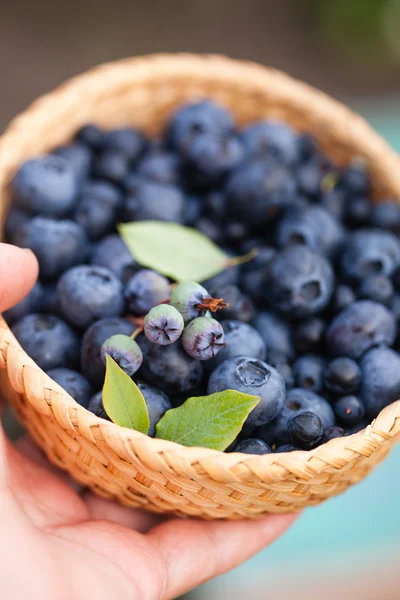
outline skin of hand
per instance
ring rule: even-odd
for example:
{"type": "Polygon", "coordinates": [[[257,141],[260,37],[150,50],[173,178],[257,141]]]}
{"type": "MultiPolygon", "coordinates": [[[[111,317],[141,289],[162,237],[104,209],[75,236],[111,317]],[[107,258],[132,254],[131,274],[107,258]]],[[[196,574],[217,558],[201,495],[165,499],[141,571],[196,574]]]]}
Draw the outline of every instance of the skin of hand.
{"type": "MultiPolygon", "coordinates": [[[[7,440],[0,425],[0,596],[9,600],[88,600],[168,600],[182,594],[204,582],[235,567],[278,538],[295,519],[296,515],[271,515],[255,521],[208,521],[162,517],[124,507],[97,497],[87,490],[78,489],[65,474],[49,464],[39,449],[28,439],[22,439],[15,447],[7,440]]],[[[38,273],[37,262],[32,252],[0,243],[0,311],[4,311],[22,299],[34,284],[38,273]]]]}

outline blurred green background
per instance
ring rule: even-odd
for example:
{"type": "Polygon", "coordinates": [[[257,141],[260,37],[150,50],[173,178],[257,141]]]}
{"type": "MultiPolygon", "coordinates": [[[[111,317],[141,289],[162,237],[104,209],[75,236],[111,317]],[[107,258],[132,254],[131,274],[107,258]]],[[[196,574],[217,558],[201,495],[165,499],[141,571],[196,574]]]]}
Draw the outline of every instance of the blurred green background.
{"type": "MultiPolygon", "coordinates": [[[[67,78],[98,63],[126,56],[163,51],[215,52],[257,61],[284,70],[344,101],[360,112],[400,151],[400,0],[220,0],[99,0],[95,3],[85,0],[17,0],[0,4],[0,70],[1,74],[0,115],[0,131],[9,120],[37,96],[53,88],[67,78]]],[[[193,600],[235,600],[247,595],[254,600],[272,598],[279,600],[400,600],[400,575],[397,565],[400,552],[400,446],[370,478],[344,495],[304,514],[291,531],[274,545],[235,571],[193,592],[190,596],[193,600]]]]}

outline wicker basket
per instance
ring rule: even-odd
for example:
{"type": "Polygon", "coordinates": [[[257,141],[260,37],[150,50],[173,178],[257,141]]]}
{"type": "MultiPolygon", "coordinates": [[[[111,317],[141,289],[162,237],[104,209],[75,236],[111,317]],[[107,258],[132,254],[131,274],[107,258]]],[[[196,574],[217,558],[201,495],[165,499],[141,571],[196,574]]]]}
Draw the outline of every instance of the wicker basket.
{"type": "MultiPolygon", "coordinates": [[[[256,517],[268,512],[290,512],[319,503],[358,482],[387,454],[400,430],[400,400],[386,408],[367,429],[350,437],[333,440],[313,451],[261,456],[222,453],[202,448],[186,448],[167,441],[151,439],[137,432],[119,427],[96,417],[81,407],[55,383],[24,353],[5,323],[0,321],[0,366],[1,388],[25,426],[53,463],[70,472],[73,477],[102,495],[132,506],[140,506],[156,512],[172,512],[206,518],[229,518],[256,517]]],[[[215,56],[177,55],[156,55],[143,58],[125,60],[99,67],[74,79],[36,102],[10,125],[0,141],[0,217],[3,221],[8,202],[7,185],[16,168],[24,161],[67,141],[78,127],[90,121],[106,126],[134,124],[156,134],[175,106],[190,99],[213,98],[231,109],[240,124],[264,117],[281,118],[300,130],[312,132],[330,157],[343,164],[355,155],[365,157],[372,175],[375,198],[386,196],[400,198],[400,160],[363,120],[323,94],[276,71],[253,64],[215,56]]]]}

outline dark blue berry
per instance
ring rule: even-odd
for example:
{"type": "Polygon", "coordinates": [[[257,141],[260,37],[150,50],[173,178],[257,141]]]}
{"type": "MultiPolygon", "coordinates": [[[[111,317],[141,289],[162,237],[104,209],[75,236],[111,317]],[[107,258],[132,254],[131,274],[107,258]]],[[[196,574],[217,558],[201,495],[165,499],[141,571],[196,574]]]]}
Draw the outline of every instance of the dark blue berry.
{"type": "Polygon", "coordinates": [[[203,282],[202,281],[202,285],[208,289],[217,289],[222,287],[226,285],[238,285],[239,283],[240,270],[239,266],[232,266],[222,271],[213,277],[203,282]]]}
{"type": "Polygon", "coordinates": [[[242,356],[223,361],[211,374],[208,385],[208,394],[231,389],[260,397],[260,402],[250,414],[246,421],[247,425],[256,427],[267,423],[275,418],[281,410],[285,399],[285,384],[283,379],[274,368],[262,361],[242,356]]]}
{"type": "Polygon", "coordinates": [[[263,269],[269,266],[277,252],[274,247],[266,245],[262,240],[255,238],[246,238],[241,245],[241,253],[246,254],[256,249],[258,254],[249,262],[243,265],[243,271],[252,271],[256,269],[263,269]]]}
{"type": "Polygon", "coordinates": [[[286,389],[290,389],[294,387],[295,383],[292,367],[290,365],[288,357],[279,353],[279,352],[272,350],[268,351],[267,362],[276,369],[285,381],[286,389]]]}
{"type": "Polygon", "coordinates": [[[98,150],[102,148],[104,144],[105,137],[105,133],[100,128],[93,124],[87,124],[79,129],[76,135],[76,139],[83,144],[94,150],[98,150]]]}
{"type": "Polygon", "coordinates": [[[90,262],[94,265],[104,267],[110,270],[125,284],[130,279],[138,267],[133,257],[124,242],[118,234],[110,234],[96,244],[92,251],[90,262]]]}
{"type": "Polygon", "coordinates": [[[195,224],[196,228],[208,238],[218,245],[220,245],[223,239],[222,231],[219,225],[214,221],[210,218],[206,217],[200,217],[195,224]]]}
{"type": "Polygon", "coordinates": [[[340,222],[321,206],[316,205],[312,205],[304,209],[292,208],[287,211],[277,227],[277,242],[279,247],[302,244],[317,252],[330,257],[334,255],[340,246],[344,238],[344,232],[340,222]]]}
{"type": "Polygon", "coordinates": [[[279,121],[262,121],[251,125],[244,129],[242,133],[242,140],[245,150],[248,155],[254,155],[272,157],[281,163],[287,165],[292,165],[299,160],[299,147],[297,135],[291,127],[284,123],[279,121]]]}
{"type": "Polygon", "coordinates": [[[400,355],[392,349],[381,347],[370,350],[362,359],[360,364],[362,373],[361,398],[365,404],[368,415],[372,418],[376,417],[382,409],[400,398],[400,355]]]}
{"type": "Polygon", "coordinates": [[[347,225],[354,227],[361,227],[366,226],[370,223],[371,219],[372,206],[370,202],[368,197],[360,196],[358,197],[353,197],[347,198],[345,206],[345,210],[344,219],[347,225]]]}
{"type": "Polygon", "coordinates": [[[174,114],[170,122],[167,132],[167,140],[170,146],[183,153],[191,146],[196,138],[205,134],[210,135],[223,136],[231,134],[233,130],[233,121],[232,117],[227,110],[211,101],[203,101],[195,103],[189,104],[180,107],[174,114]]]}
{"type": "Polygon", "coordinates": [[[349,285],[343,284],[339,284],[336,288],[333,295],[331,306],[333,313],[336,314],[340,312],[346,308],[351,304],[356,301],[356,295],[353,289],[349,285]]]}
{"type": "Polygon", "coordinates": [[[137,161],[145,149],[147,144],[146,140],[141,132],[135,129],[129,128],[123,128],[119,129],[116,129],[106,133],[104,137],[103,144],[109,151],[114,151],[122,154],[131,163],[137,161]]]}
{"type": "Polygon", "coordinates": [[[362,280],[359,289],[359,297],[367,299],[390,306],[394,296],[394,287],[390,278],[384,275],[376,274],[378,275],[371,275],[362,280]]]}
{"type": "Polygon", "coordinates": [[[226,197],[222,192],[218,191],[212,191],[205,196],[204,201],[205,210],[208,216],[209,216],[215,220],[220,220],[224,218],[226,209],[226,197]]]}
{"type": "Polygon", "coordinates": [[[211,360],[206,366],[213,369],[224,361],[236,356],[240,356],[244,355],[248,357],[264,361],[266,357],[266,345],[256,329],[246,323],[235,320],[223,320],[221,323],[224,334],[224,346],[219,352],[216,357],[211,360]]]}
{"type": "Polygon", "coordinates": [[[46,371],[58,367],[69,367],[73,368],[79,360],[79,342],[78,337],[70,327],[63,321],[57,317],[52,315],[34,313],[25,316],[12,326],[12,332],[28,355],[38,364],[40,368],[46,371]]]}
{"type": "Polygon", "coordinates": [[[95,158],[93,162],[93,172],[95,176],[109,181],[113,183],[121,183],[122,181],[127,175],[129,171],[129,160],[126,154],[120,151],[111,149],[107,149],[102,151],[100,155],[95,158]]]}
{"type": "Polygon", "coordinates": [[[200,218],[203,210],[203,202],[202,198],[198,196],[191,195],[186,198],[184,213],[184,224],[191,226],[196,226],[196,224],[200,218]]]}
{"type": "Polygon", "coordinates": [[[185,214],[185,198],[181,189],[173,185],[164,184],[134,175],[126,185],[128,185],[128,191],[123,211],[123,220],[128,222],[132,221],[153,220],[157,220],[171,222],[183,222],[185,214]]]}
{"type": "Polygon", "coordinates": [[[264,311],[256,314],[256,315],[252,324],[259,333],[265,344],[269,353],[272,351],[288,358],[288,359],[292,359],[294,355],[294,350],[291,335],[291,331],[289,325],[273,313],[268,311],[264,311]]]}
{"type": "Polygon", "coordinates": [[[43,292],[41,304],[42,304],[41,312],[45,313],[49,313],[57,316],[61,316],[61,312],[57,297],[57,293],[56,284],[50,283],[43,286],[43,292]]]}
{"type": "Polygon", "coordinates": [[[293,445],[304,450],[309,450],[315,447],[322,439],[324,433],[324,429],[321,421],[318,416],[310,412],[304,412],[291,418],[288,422],[288,427],[289,437],[293,445]]]}
{"type": "Polygon", "coordinates": [[[345,428],[346,436],[354,434],[359,432],[363,430],[369,426],[371,422],[371,418],[365,417],[361,422],[356,425],[352,427],[347,427],[345,428]]]}
{"type": "Polygon", "coordinates": [[[319,199],[322,189],[323,179],[329,171],[329,167],[325,163],[320,156],[316,156],[300,166],[297,172],[297,181],[299,190],[307,196],[313,199],[319,199]]]}
{"type": "Polygon", "coordinates": [[[141,316],[145,315],[155,306],[169,299],[170,295],[170,286],[168,281],[165,277],[154,271],[147,269],[142,269],[133,275],[128,281],[125,288],[125,297],[128,307],[128,311],[134,315],[141,316]]]}
{"type": "Polygon", "coordinates": [[[156,386],[171,396],[186,394],[186,398],[190,396],[200,383],[203,375],[203,367],[201,361],[195,360],[188,355],[183,348],[180,341],[167,346],[161,346],[150,342],[144,336],[137,339],[143,351],[144,359],[141,369],[141,375],[150,383],[156,386]]]}
{"type": "Polygon", "coordinates": [[[314,353],[321,350],[323,344],[326,327],[326,322],[322,319],[318,317],[312,317],[302,321],[295,327],[293,334],[294,343],[296,348],[299,353],[314,353]]]}
{"type": "Polygon", "coordinates": [[[106,355],[110,356],[120,367],[125,373],[131,377],[138,371],[143,361],[143,355],[138,343],[129,336],[121,334],[115,334],[105,340],[101,347],[100,354],[104,364],[106,364],[106,355]]]}
{"type": "Polygon", "coordinates": [[[326,428],[324,432],[324,436],[323,437],[322,442],[325,443],[333,439],[342,437],[346,436],[346,432],[343,428],[336,426],[331,426],[333,427],[326,428]]]}
{"type": "Polygon", "coordinates": [[[149,437],[155,437],[156,425],[165,413],[173,407],[167,395],[157,388],[146,383],[140,382],[139,381],[138,386],[144,397],[146,402],[150,423],[150,427],[148,433],[149,437]]]}
{"type": "Polygon", "coordinates": [[[334,284],[334,274],[331,264],[323,257],[304,246],[291,246],[280,252],[271,263],[265,281],[265,297],[272,307],[291,318],[306,317],[321,312],[328,304],[332,296],[334,284]]]}
{"type": "Polygon", "coordinates": [[[43,286],[37,281],[29,293],[17,304],[3,313],[3,316],[9,326],[13,325],[17,321],[21,319],[28,314],[31,313],[43,312],[43,299],[44,293],[43,286]]]}
{"type": "Polygon", "coordinates": [[[361,381],[361,370],[357,363],[352,359],[345,357],[340,357],[330,362],[326,368],[324,375],[324,382],[327,389],[337,394],[348,394],[354,392],[359,388],[361,381]]]}
{"type": "Polygon", "coordinates": [[[257,436],[264,440],[270,445],[276,445],[278,446],[289,443],[288,426],[288,421],[294,416],[308,411],[311,412],[319,417],[325,429],[335,425],[335,416],[332,408],[328,402],[321,396],[311,391],[300,388],[294,388],[287,393],[282,410],[274,421],[257,430],[257,436]]]}
{"type": "Polygon", "coordinates": [[[67,368],[56,368],[48,370],[47,374],[57,383],[79,404],[85,408],[87,408],[90,400],[93,395],[92,387],[85,377],[78,372],[67,368]]]}
{"type": "Polygon", "coordinates": [[[31,219],[31,215],[29,215],[24,211],[16,206],[12,206],[7,214],[5,225],[5,236],[7,241],[12,243],[17,233],[23,226],[27,222],[31,219]]]}
{"type": "Polygon", "coordinates": [[[23,224],[19,231],[15,233],[12,242],[21,247],[30,248],[35,254],[39,263],[41,279],[53,279],[70,267],[84,261],[88,254],[89,248],[87,237],[83,227],[69,220],[57,220],[47,217],[36,217],[23,224]]]}
{"type": "Polygon", "coordinates": [[[72,268],[65,272],[60,278],[57,285],[57,297],[62,313],[69,322],[78,328],[86,328],[96,320],[120,315],[124,309],[123,286],[119,279],[109,270],[103,267],[88,265],[81,265],[72,268]]]}
{"type": "Polygon", "coordinates": [[[180,181],[180,162],[179,157],[176,153],[160,150],[156,150],[146,154],[137,166],[137,173],[150,179],[163,184],[178,185],[180,181]]]}
{"type": "Polygon", "coordinates": [[[235,247],[235,248],[240,247],[241,243],[246,239],[248,232],[248,226],[244,223],[236,221],[229,221],[224,224],[223,231],[224,235],[231,245],[235,247]]]}
{"type": "Polygon", "coordinates": [[[341,175],[340,180],[340,186],[344,188],[350,197],[368,194],[369,190],[369,182],[368,173],[363,164],[361,165],[352,164],[345,169],[341,175]]]}
{"type": "Polygon", "coordinates": [[[353,303],[335,317],[328,328],[327,335],[327,342],[331,353],[336,356],[346,356],[357,359],[364,353],[372,347],[383,344],[389,346],[393,344],[396,333],[396,322],[393,314],[385,307],[381,304],[367,300],[364,300],[353,303]]]}
{"type": "Polygon", "coordinates": [[[193,358],[200,360],[206,360],[214,358],[224,346],[224,332],[220,323],[213,318],[205,317],[198,317],[185,326],[182,336],[182,345],[186,352],[193,358]]]}
{"type": "Polygon", "coordinates": [[[298,450],[300,450],[291,444],[285,444],[280,446],[279,446],[273,451],[276,453],[283,453],[295,451],[298,450]]]}
{"type": "Polygon", "coordinates": [[[76,142],[57,148],[54,152],[55,155],[60,156],[67,160],[73,169],[78,182],[82,183],[89,175],[91,167],[92,155],[90,149],[82,143],[76,142]]]}
{"type": "Polygon", "coordinates": [[[323,376],[326,364],[324,359],[322,357],[314,355],[304,355],[296,360],[293,366],[293,373],[295,380],[295,385],[298,387],[308,389],[317,392],[321,391],[323,387],[323,376]]]}
{"type": "Polygon", "coordinates": [[[339,188],[335,188],[328,192],[323,194],[321,198],[321,204],[325,210],[329,212],[332,216],[340,221],[343,221],[344,216],[346,208],[346,204],[347,200],[345,194],[343,190],[339,188]]]}
{"type": "Polygon", "coordinates": [[[105,411],[102,400],[102,391],[99,391],[91,398],[87,407],[87,410],[91,412],[97,416],[106,420],[110,421],[110,419],[105,411]]]}
{"type": "Polygon", "coordinates": [[[253,438],[249,438],[239,442],[234,446],[233,451],[247,454],[260,455],[268,454],[272,452],[271,448],[262,440],[253,438]]]}
{"type": "Polygon", "coordinates": [[[171,305],[161,304],[161,305],[153,307],[145,317],[144,320],[144,332],[147,338],[152,342],[161,345],[168,345],[175,342],[180,336],[184,328],[184,321],[182,316],[178,310],[171,305]]]}
{"type": "Polygon", "coordinates": [[[362,422],[365,416],[366,412],[365,406],[361,400],[361,399],[354,395],[340,397],[334,404],[334,411],[337,418],[342,425],[348,427],[352,427],[362,422]]]}
{"type": "Polygon", "coordinates": [[[15,205],[29,213],[58,217],[64,216],[73,208],[78,192],[78,183],[73,166],[64,158],[60,156],[49,155],[43,157],[30,160],[22,165],[11,183],[11,192],[15,205]]]}
{"type": "Polygon", "coordinates": [[[290,203],[295,194],[295,183],[289,171],[283,166],[277,165],[275,161],[256,159],[244,163],[234,170],[228,180],[226,189],[227,197],[227,207],[230,217],[246,224],[259,227],[276,218],[290,203]]]}
{"type": "Polygon", "coordinates": [[[103,387],[105,372],[105,367],[101,357],[101,348],[104,342],[113,335],[120,334],[130,336],[136,327],[126,319],[118,318],[107,318],[95,322],[89,327],[83,336],[81,350],[81,368],[83,373],[91,382],[97,390],[103,387]]]}
{"type": "Polygon", "coordinates": [[[347,278],[359,281],[370,275],[379,274],[390,276],[400,264],[400,240],[390,232],[372,229],[364,229],[355,232],[349,236],[342,253],[341,260],[341,267],[343,276],[347,278]]]}
{"type": "Polygon", "coordinates": [[[400,206],[398,202],[388,200],[380,202],[372,207],[371,222],[371,226],[399,233],[400,231],[400,206]]]}
{"type": "Polygon", "coordinates": [[[249,322],[253,319],[255,312],[254,306],[250,298],[243,294],[238,286],[232,285],[228,285],[218,288],[211,288],[211,293],[214,298],[222,298],[229,305],[219,310],[217,316],[221,319],[236,319],[245,322],[249,322]]]}
{"type": "Polygon", "coordinates": [[[105,182],[91,182],[84,187],[79,203],[73,215],[74,220],[84,228],[90,240],[94,242],[114,229],[117,215],[121,202],[121,197],[118,191],[113,185],[105,182]]]}

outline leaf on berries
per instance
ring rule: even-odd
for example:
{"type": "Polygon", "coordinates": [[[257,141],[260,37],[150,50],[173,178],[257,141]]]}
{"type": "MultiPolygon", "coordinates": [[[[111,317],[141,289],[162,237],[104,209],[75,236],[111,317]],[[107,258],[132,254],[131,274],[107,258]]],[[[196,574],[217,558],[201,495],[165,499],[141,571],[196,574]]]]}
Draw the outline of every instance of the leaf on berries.
{"type": "MultiPolygon", "coordinates": [[[[242,258],[229,257],[221,249],[202,233],[198,230],[175,223],[156,221],[140,221],[142,222],[125,223],[118,226],[119,233],[135,259],[139,264],[152,269],[176,281],[204,281],[216,275],[226,269],[242,262],[242,258]]],[[[254,258],[255,254],[251,253],[244,258],[245,262],[254,258]]]]}
{"type": "Polygon", "coordinates": [[[186,446],[199,446],[223,451],[235,440],[249,414],[260,401],[259,397],[246,394],[233,390],[226,390],[221,392],[214,393],[208,396],[190,398],[183,404],[177,408],[167,411],[156,426],[156,437],[176,442],[186,446]]]}
{"type": "Polygon", "coordinates": [[[139,388],[134,382],[109,355],[106,355],[106,375],[102,395],[103,405],[106,413],[115,424],[138,431],[145,434],[149,432],[150,422],[146,402],[139,388]]]}

